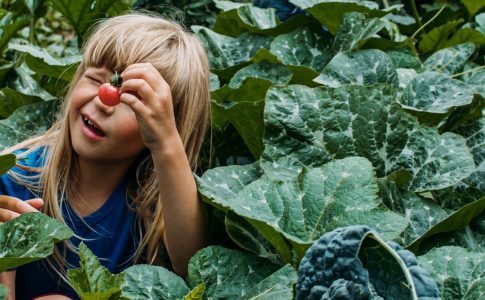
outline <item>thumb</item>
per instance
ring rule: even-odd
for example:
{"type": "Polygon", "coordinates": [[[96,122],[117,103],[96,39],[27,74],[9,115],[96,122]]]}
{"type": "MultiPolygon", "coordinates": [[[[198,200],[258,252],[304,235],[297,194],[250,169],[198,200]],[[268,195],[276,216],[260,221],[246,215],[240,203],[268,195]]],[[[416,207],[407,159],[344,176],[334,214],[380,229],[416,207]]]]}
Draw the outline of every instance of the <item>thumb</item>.
{"type": "Polygon", "coordinates": [[[35,198],[35,199],[26,200],[25,202],[33,207],[38,210],[39,210],[43,207],[44,203],[44,201],[43,200],[39,198],[35,198]]]}

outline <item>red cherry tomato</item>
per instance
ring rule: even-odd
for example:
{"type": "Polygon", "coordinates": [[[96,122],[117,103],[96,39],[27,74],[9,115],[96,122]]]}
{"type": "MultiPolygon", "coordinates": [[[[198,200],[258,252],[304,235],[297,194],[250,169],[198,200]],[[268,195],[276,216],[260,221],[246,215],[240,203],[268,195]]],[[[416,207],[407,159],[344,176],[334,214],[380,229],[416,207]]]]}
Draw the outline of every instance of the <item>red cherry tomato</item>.
{"type": "Polygon", "coordinates": [[[108,106],[114,106],[120,103],[120,97],[118,88],[114,86],[110,83],[104,83],[99,87],[98,92],[98,96],[102,103],[108,106]]]}

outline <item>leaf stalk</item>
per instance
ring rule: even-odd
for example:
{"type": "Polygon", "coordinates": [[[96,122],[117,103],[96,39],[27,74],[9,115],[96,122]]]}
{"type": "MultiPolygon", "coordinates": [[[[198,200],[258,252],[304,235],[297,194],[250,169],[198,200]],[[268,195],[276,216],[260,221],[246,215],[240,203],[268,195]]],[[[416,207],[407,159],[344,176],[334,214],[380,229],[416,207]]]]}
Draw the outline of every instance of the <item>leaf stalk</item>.
{"type": "Polygon", "coordinates": [[[419,28],[418,29],[411,37],[411,40],[413,40],[419,32],[425,28],[428,25],[435,20],[444,9],[446,6],[446,4],[444,4],[438,12],[429,20],[419,28]]]}

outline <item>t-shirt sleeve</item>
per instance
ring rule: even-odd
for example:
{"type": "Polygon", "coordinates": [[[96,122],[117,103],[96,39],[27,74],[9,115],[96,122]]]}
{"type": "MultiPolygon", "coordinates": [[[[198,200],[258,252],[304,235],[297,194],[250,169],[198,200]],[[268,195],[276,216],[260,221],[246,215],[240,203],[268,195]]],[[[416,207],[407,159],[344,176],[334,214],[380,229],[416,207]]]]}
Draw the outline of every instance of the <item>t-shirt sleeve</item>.
{"type": "Polygon", "coordinates": [[[0,195],[6,195],[24,200],[29,200],[27,199],[35,198],[26,187],[14,181],[12,177],[7,173],[0,177],[0,195]]]}
{"type": "MultiPolygon", "coordinates": [[[[6,195],[18,198],[22,200],[28,200],[34,198],[38,198],[32,192],[23,185],[14,179],[10,173],[10,171],[0,176],[0,195],[6,195]]],[[[22,159],[22,163],[27,166],[36,167],[39,165],[39,150],[34,152],[30,153],[27,157],[22,159]]],[[[12,168],[11,172],[19,175],[30,176],[34,174],[20,168],[16,166],[12,168]]]]}

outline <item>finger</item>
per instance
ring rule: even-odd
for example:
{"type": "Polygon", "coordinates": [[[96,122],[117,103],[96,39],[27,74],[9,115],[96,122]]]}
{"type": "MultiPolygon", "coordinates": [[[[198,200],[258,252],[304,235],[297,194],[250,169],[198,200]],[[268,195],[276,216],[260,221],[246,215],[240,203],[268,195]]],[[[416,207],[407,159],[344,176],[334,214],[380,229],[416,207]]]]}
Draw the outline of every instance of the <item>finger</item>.
{"type": "Polygon", "coordinates": [[[127,93],[135,92],[139,95],[140,99],[146,102],[150,102],[150,98],[151,100],[156,95],[154,91],[150,85],[143,79],[131,79],[123,81],[122,85],[120,89],[120,94],[129,92],[127,93]]]}
{"type": "Polygon", "coordinates": [[[19,216],[20,214],[10,210],[6,209],[4,209],[0,208],[0,222],[6,222],[11,220],[19,216]]]}
{"type": "Polygon", "coordinates": [[[0,198],[0,206],[1,208],[11,210],[20,214],[30,212],[37,212],[39,211],[24,201],[17,198],[11,197],[12,196],[1,195],[0,198]]]}
{"type": "Polygon", "coordinates": [[[127,104],[135,113],[135,115],[139,116],[143,116],[148,113],[147,110],[148,110],[144,103],[137,97],[132,94],[128,92],[126,92],[120,94],[120,101],[123,103],[127,104]]]}
{"type": "Polygon", "coordinates": [[[44,201],[43,200],[39,198],[34,198],[36,199],[32,199],[25,201],[27,203],[36,209],[39,210],[43,207],[44,203],[44,201]]]}
{"type": "Polygon", "coordinates": [[[155,67],[151,64],[147,63],[132,65],[128,68],[122,73],[122,77],[126,80],[133,79],[144,79],[157,93],[162,91],[167,88],[169,88],[168,84],[163,77],[155,67]]]}

